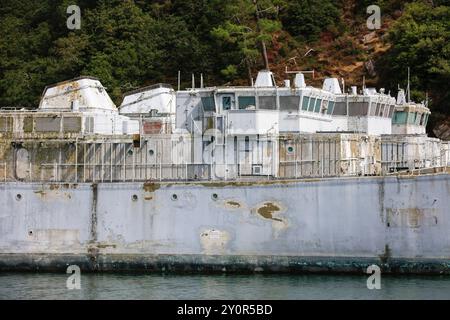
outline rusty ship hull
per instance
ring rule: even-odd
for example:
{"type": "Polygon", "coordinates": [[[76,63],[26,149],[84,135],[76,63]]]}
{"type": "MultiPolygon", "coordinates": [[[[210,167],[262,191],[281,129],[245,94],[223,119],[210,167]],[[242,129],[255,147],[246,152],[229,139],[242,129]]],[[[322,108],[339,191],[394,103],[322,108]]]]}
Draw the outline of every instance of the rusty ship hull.
{"type": "Polygon", "coordinates": [[[450,177],[447,172],[415,176],[365,177],[271,181],[167,183],[101,183],[95,184],[3,183],[0,201],[0,270],[47,271],[63,271],[70,265],[78,265],[85,271],[231,272],[364,272],[369,265],[378,264],[384,272],[405,273],[450,273],[450,202],[450,177]]]}

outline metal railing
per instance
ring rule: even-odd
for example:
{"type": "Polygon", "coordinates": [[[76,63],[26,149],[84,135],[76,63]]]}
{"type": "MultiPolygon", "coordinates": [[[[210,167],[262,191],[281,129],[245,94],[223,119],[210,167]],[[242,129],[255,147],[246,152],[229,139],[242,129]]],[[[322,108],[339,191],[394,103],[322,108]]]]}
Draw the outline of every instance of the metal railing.
{"type": "Polygon", "coordinates": [[[41,181],[64,182],[82,183],[85,182],[129,182],[154,180],[159,181],[168,181],[177,180],[181,181],[202,180],[211,180],[211,170],[210,165],[204,164],[190,164],[186,163],[182,164],[171,164],[167,163],[149,164],[66,164],[53,163],[51,164],[41,164],[41,181]]]}

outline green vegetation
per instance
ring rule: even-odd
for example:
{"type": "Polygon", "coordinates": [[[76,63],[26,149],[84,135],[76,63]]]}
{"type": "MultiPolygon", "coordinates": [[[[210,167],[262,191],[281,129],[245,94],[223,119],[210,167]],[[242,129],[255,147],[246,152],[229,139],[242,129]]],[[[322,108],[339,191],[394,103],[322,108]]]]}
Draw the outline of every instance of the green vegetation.
{"type": "Polygon", "coordinates": [[[269,66],[281,78],[284,67],[291,57],[300,57],[296,68],[315,68],[322,76],[334,73],[348,77],[344,63],[363,62],[373,59],[376,63],[376,76],[371,79],[395,93],[398,84],[405,87],[407,67],[411,67],[412,77],[413,97],[422,99],[429,93],[434,111],[448,114],[450,95],[450,0],[425,1],[376,0],[372,1],[339,0],[160,0],[156,1],[134,0],[37,0],[33,1],[3,0],[0,9],[0,106],[37,106],[42,90],[46,85],[82,75],[96,76],[101,80],[116,103],[120,103],[122,94],[126,91],[157,82],[175,83],[179,69],[182,73],[182,86],[188,86],[191,73],[204,73],[206,84],[245,83],[260,69],[269,66]],[[390,23],[384,24],[382,33],[387,32],[387,51],[381,51],[362,46],[359,39],[371,32],[365,29],[366,7],[376,3],[382,8],[383,18],[390,17],[390,23]],[[66,27],[67,7],[75,3],[81,7],[81,30],[70,30],[66,27]],[[307,57],[302,57],[310,48],[314,48],[307,57]]]}
{"type": "MultiPolygon", "coordinates": [[[[266,43],[271,42],[274,33],[281,30],[281,23],[278,19],[278,13],[282,2],[278,1],[264,0],[257,1],[241,0],[232,0],[224,2],[224,7],[227,19],[224,19],[222,24],[217,27],[212,29],[212,35],[218,40],[231,45],[234,51],[237,51],[240,60],[238,65],[244,65],[247,71],[247,75],[250,82],[252,77],[251,72],[252,66],[257,65],[258,58],[261,54],[263,62],[265,68],[269,68],[266,43]]],[[[231,79],[237,75],[237,65],[230,64],[221,71],[223,75],[231,79]]]]}
{"type": "Polygon", "coordinates": [[[291,35],[300,39],[310,41],[317,40],[321,33],[325,31],[333,31],[338,34],[338,28],[343,27],[340,18],[341,13],[339,9],[336,5],[336,1],[328,0],[299,0],[289,2],[285,11],[282,16],[283,25],[285,28],[291,35]]]}
{"type": "MultiPolygon", "coordinates": [[[[393,25],[388,35],[392,47],[379,61],[379,70],[381,70],[381,81],[393,89],[400,85],[406,88],[407,67],[411,68],[412,99],[419,100],[425,99],[426,92],[430,94],[433,111],[449,115],[450,106],[450,6],[438,5],[433,6],[424,2],[410,3],[401,18],[393,25]]],[[[443,4],[450,1],[439,1],[443,4]]]]}

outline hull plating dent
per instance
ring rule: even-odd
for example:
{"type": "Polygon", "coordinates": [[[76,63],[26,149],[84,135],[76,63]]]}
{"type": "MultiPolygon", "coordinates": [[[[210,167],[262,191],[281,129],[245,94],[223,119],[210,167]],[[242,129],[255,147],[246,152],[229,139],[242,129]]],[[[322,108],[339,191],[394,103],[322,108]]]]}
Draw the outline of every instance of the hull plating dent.
{"type": "Polygon", "coordinates": [[[186,183],[154,183],[60,184],[5,183],[0,185],[0,270],[38,270],[59,271],[71,264],[78,264],[84,271],[113,271],[224,272],[363,272],[369,264],[378,264],[384,272],[405,273],[449,273],[450,253],[450,174],[435,174],[415,177],[374,177],[297,181],[186,183]]]}

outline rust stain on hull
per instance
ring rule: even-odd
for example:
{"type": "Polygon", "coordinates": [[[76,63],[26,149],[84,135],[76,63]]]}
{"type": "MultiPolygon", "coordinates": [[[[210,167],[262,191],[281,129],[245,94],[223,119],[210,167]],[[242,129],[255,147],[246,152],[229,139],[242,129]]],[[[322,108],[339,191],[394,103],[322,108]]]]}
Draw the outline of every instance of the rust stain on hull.
{"type": "Polygon", "coordinates": [[[276,205],[270,202],[266,202],[264,205],[257,210],[258,214],[267,219],[270,219],[276,221],[282,222],[282,220],[278,218],[274,218],[273,215],[275,213],[280,211],[280,208],[276,205]]]}
{"type": "Polygon", "coordinates": [[[154,192],[159,189],[160,189],[160,185],[159,184],[151,183],[144,183],[143,187],[144,191],[149,192],[154,192]]]}
{"type": "Polygon", "coordinates": [[[241,206],[241,204],[237,202],[233,201],[229,201],[228,200],[227,205],[233,208],[240,208],[241,206]]]}

